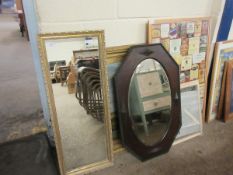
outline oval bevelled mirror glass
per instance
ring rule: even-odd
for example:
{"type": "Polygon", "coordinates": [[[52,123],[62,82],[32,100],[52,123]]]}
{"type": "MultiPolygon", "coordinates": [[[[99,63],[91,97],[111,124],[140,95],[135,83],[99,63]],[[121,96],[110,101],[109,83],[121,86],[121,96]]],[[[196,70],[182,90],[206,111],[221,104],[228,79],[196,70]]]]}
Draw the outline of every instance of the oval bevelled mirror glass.
{"type": "Polygon", "coordinates": [[[129,113],[131,118],[132,124],[132,128],[134,132],[141,142],[146,145],[151,146],[157,143],[162,140],[169,128],[170,119],[171,113],[171,92],[168,78],[165,71],[159,62],[149,58],[141,62],[137,67],[132,75],[130,84],[129,89],[128,103],[129,109],[129,113]]]}

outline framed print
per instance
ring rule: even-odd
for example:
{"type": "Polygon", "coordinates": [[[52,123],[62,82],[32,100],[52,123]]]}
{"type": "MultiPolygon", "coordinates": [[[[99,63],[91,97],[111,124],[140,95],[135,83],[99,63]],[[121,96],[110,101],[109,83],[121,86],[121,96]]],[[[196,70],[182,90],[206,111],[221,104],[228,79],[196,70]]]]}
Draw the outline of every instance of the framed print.
{"type": "Polygon", "coordinates": [[[211,80],[209,96],[208,102],[207,115],[207,121],[210,121],[216,118],[217,114],[221,89],[223,75],[224,65],[225,61],[232,60],[233,58],[233,40],[228,40],[230,41],[225,41],[216,43],[214,57],[213,70],[211,76],[211,80]]]}
{"type": "Polygon", "coordinates": [[[173,39],[171,40],[170,41],[170,53],[173,54],[180,54],[181,40],[182,39],[173,39]]]}
{"type": "Polygon", "coordinates": [[[151,44],[160,42],[165,48],[172,56],[180,67],[180,84],[187,83],[194,80],[198,80],[201,87],[203,87],[204,92],[200,96],[203,106],[201,106],[202,114],[203,118],[205,116],[206,102],[207,72],[210,69],[205,65],[209,65],[209,31],[210,33],[209,26],[210,22],[208,17],[202,17],[198,18],[188,18],[174,19],[154,20],[150,20],[148,24],[148,43],[151,44]],[[160,25],[160,35],[156,30],[160,25]],[[157,34],[155,39],[154,35],[155,31],[157,34]]]}
{"type": "Polygon", "coordinates": [[[111,118],[112,130],[113,148],[113,152],[116,153],[120,152],[124,150],[125,150],[121,143],[120,136],[119,120],[117,116],[116,99],[115,92],[115,88],[114,77],[116,73],[120,67],[124,59],[124,55],[128,52],[126,51],[131,47],[127,45],[123,46],[110,47],[106,49],[106,60],[107,72],[109,88],[109,98],[110,108],[111,118]]]}
{"type": "Polygon", "coordinates": [[[197,80],[198,78],[198,72],[199,68],[198,64],[193,64],[195,65],[192,65],[190,72],[190,80],[197,80]]]}
{"type": "Polygon", "coordinates": [[[225,97],[224,114],[224,120],[225,122],[229,120],[233,119],[233,60],[232,60],[228,62],[227,69],[226,78],[226,82],[225,89],[226,87],[225,94],[226,94],[225,97]]]}
{"type": "Polygon", "coordinates": [[[181,65],[181,69],[179,70],[183,71],[190,70],[192,66],[192,58],[193,57],[187,56],[183,58],[181,65]]]}
{"type": "Polygon", "coordinates": [[[219,103],[217,117],[217,119],[223,119],[224,122],[226,122],[233,119],[233,60],[229,60],[231,61],[226,61],[224,67],[224,71],[222,81],[221,93],[219,103]]]}
{"type": "Polygon", "coordinates": [[[169,35],[170,28],[170,24],[161,24],[161,38],[167,38],[169,35]]]}
{"type": "Polygon", "coordinates": [[[226,85],[226,81],[227,67],[228,67],[227,65],[228,61],[227,60],[224,64],[224,69],[223,73],[222,84],[221,89],[219,102],[217,114],[216,118],[219,120],[221,120],[223,117],[224,111],[223,111],[225,96],[226,85]]]}
{"type": "Polygon", "coordinates": [[[191,37],[193,38],[189,38],[189,47],[188,54],[191,55],[199,53],[200,41],[200,37],[191,37]]]}
{"type": "Polygon", "coordinates": [[[193,26],[195,25],[194,22],[188,22],[187,25],[187,34],[189,38],[190,36],[190,38],[194,36],[195,27],[193,26]]]}

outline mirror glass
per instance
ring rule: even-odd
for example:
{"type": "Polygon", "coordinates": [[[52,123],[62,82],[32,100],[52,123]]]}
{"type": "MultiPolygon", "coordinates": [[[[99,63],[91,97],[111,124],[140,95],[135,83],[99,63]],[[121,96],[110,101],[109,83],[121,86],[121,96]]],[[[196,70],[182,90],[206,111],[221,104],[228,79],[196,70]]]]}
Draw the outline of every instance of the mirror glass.
{"type": "Polygon", "coordinates": [[[45,47],[50,79],[52,83],[52,90],[54,98],[55,108],[61,137],[61,141],[64,166],[66,172],[97,162],[107,160],[108,156],[106,129],[104,110],[104,105],[102,79],[100,75],[101,50],[100,50],[98,38],[91,35],[91,37],[83,37],[47,39],[45,41],[45,47]]]}
{"type": "Polygon", "coordinates": [[[129,112],[132,123],[132,128],[135,134],[139,139],[143,143],[150,146],[155,144],[162,140],[166,133],[169,127],[171,111],[171,92],[168,78],[165,71],[159,62],[149,58],[141,62],[137,67],[132,75],[130,84],[129,89],[128,104],[129,108],[129,112]]]}

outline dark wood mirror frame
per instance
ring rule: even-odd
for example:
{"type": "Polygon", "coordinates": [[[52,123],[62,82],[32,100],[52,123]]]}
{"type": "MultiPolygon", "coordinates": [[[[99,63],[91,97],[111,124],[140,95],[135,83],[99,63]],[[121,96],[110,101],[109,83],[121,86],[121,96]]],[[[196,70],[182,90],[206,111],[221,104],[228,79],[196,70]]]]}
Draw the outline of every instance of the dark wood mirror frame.
{"type": "Polygon", "coordinates": [[[143,161],[168,152],[170,148],[178,133],[181,126],[181,111],[180,92],[180,88],[179,67],[168,52],[164,48],[161,44],[154,44],[152,45],[144,45],[134,46],[129,49],[127,53],[124,61],[120,68],[115,77],[115,83],[117,100],[118,108],[118,115],[120,120],[121,138],[123,145],[132,153],[138,158],[143,161]],[[171,115],[168,129],[161,141],[151,146],[146,145],[139,140],[132,128],[132,121],[129,113],[128,100],[129,90],[131,78],[137,66],[143,61],[149,58],[159,62],[164,69],[166,73],[169,80],[171,92],[171,115]]]}

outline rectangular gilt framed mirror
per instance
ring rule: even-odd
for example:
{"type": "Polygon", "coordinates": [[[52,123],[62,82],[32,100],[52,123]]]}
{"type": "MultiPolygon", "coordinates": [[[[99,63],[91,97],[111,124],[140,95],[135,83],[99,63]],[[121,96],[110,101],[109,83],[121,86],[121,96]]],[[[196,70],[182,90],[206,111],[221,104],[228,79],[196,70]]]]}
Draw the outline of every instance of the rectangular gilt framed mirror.
{"type": "Polygon", "coordinates": [[[86,31],[88,32],[65,33],[42,34],[38,36],[41,55],[41,63],[43,71],[48,100],[49,110],[52,123],[56,149],[61,175],[66,175],[81,174],[91,172],[112,165],[113,154],[112,151],[112,136],[109,109],[108,92],[108,83],[106,74],[105,57],[104,31],[86,31]],[[74,50],[76,54],[74,58],[74,50]],[[83,56],[84,52],[87,56],[83,56]],[[82,55],[78,56],[79,52],[82,55]]]}

